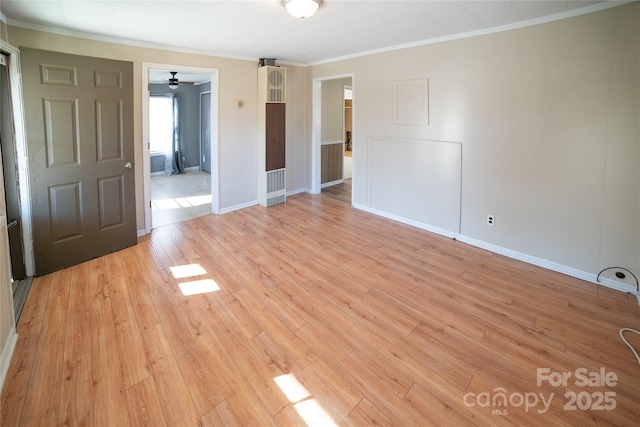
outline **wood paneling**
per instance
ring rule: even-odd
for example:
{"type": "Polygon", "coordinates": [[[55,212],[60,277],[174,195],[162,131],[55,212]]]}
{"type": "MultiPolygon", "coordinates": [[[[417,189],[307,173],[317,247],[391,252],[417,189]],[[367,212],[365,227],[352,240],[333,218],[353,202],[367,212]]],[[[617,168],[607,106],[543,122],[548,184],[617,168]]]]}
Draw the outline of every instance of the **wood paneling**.
{"type": "Polygon", "coordinates": [[[322,184],[339,180],[343,177],[343,160],[344,155],[342,142],[337,144],[326,144],[321,146],[321,182],[322,184]]]}
{"type": "Polygon", "coordinates": [[[282,103],[266,103],[266,121],[265,125],[266,137],[266,171],[281,169],[285,167],[285,136],[286,130],[285,126],[286,112],[286,104],[282,103]]]}
{"type": "MultiPolygon", "coordinates": [[[[640,371],[633,356],[617,335],[620,328],[639,324],[640,308],[635,297],[487,252],[462,243],[359,211],[328,197],[299,194],[268,210],[256,206],[218,216],[208,216],[156,229],[133,247],[34,280],[18,329],[19,339],[2,394],[0,424],[10,426],[51,425],[261,425],[306,425],[304,407],[320,408],[336,425],[636,425],[640,415],[640,371]],[[547,412],[510,405],[504,415],[495,415],[492,407],[465,404],[466,393],[493,393],[499,386],[512,393],[555,393],[547,412]],[[567,387],[536,386],[536,369],[547,367],[559,373],[578,370],[616,372],[616,386],[576,387],[573,375],[567,387]],[[615,393],[615,410],[564,410],[565,391],[615,393]],[[184,296],[179,285],[206,279],[216,281],[219,291],[184,296]],[[296,379],[309,394],[290,398],[274,379],[283,376],[296,379]],[[196,276],[175,278],[169,267],[199,265],[196,276]]],[[[629,334],[629,341],[640,349],[640,336],[629,334]]]]}

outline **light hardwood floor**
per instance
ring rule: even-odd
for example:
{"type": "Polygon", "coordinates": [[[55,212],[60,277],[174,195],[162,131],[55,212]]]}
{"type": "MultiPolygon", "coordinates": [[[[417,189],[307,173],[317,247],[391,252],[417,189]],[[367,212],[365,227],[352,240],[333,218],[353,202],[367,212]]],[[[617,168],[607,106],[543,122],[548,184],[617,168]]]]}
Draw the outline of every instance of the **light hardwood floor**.
{"type": "MultiPolygon", "coordinates": [[[[640,309],[634,297],[516,261],[357,210],[328,197],[302,194],[287,198],[287,203],[266,209],[256,206],[219,216],[210,215],[153,230],[134,247],[36,279],[18,325],[19,340],[2,394],[1,422],[2,426],[65,425],[127,426],[256,425],[518,425],[636,425],[640,417],[640,367],[617,334],[621,327],[640,327],[640,309]],[[576,369],[598,372],[602,368],[617,375],[616,385],[583,387],[575,383],[576,369]],[[598,393],[613,392],[602,406],[613,410],[565,410],[565,392],[583,393],[580,404],[597,400],[598,393]],[[566,386],[535,383],[538,367],[572,374],[566,386]],[[521,398],[533,402],[534,393],[551,403],[546,413],[542,402],[525,410],[521,398]],[[500,392],[503,387],[507,406],[481,406],[500,392]],[[192,265],[192,275],[174,267],[192,265]],[[210,291],[186,296],[192,289],[210,291]]],[[[639,348],[637,335],[628,337],[639,348]]]]}
{"type": "Polygon", "coordinates": [[[324,196],[330,197],[348,204],[351,205],[352,201],[352,179],[347,179],[342,183],[323,188],[320,193],[324,196]]]}

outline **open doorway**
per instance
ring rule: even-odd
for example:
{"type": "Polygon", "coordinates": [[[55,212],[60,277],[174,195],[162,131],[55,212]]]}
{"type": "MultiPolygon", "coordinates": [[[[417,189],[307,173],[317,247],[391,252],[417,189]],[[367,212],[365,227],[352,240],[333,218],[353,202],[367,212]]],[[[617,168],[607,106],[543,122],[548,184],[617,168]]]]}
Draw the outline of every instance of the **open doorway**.
{"type": "Polygon", "coordinates": [[[352,203],[353,154],[353,76],[338,76],[314,81],[314,147],[319,144],[319,149],[314,150],[314,163],[319,173],[317,178],[314,174],[314,184],[319,180],[317,184],[322,194],[347,203],[352,203]]]}
{"type": "MultiPolygon", "coordinates": [[[[25,168],[19,167],[19,159],[26,155],[23,127],[24,119],[22,105],[15,99],[20,99],[19,72],[18,67],[18,50],[0,40],[0,165],[2,169],[0,194],[4,196],[0,204],[3,210],[0,214],[6,221],[9,266],[7,266],[10,273],[14,320],[18,321],[33,279],[33,261],[31,246],[27,243],[31,241],[30,213],[28,200],[25,196],[28,192],[28,181],[25,168]]],[[[4,258],[4,251],[0,250],[4,258]]]]}
{"type": "Polygon", "coordinates": [[[217,96],[218,70],[174,65],[143,64],[143,76],[148,78],[143,99],[143,129],[148,142],[145,156],[145,233],[157,227],[212,213],[218,213],[219,205],[217,161],[217,96]],[[169,81],[177,78],[177,82],[169,81]]]}

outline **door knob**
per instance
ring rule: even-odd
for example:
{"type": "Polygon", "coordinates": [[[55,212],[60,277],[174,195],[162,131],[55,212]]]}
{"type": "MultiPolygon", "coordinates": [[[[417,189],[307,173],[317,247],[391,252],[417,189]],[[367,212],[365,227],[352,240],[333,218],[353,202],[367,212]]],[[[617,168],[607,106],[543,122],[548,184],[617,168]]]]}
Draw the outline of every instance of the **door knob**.
{"type": "Polygon", "coordinates": [[[124,168],[127,169],[132,169],[133,167],[133,163],[127,161],[127,162],[124,163],[124,168]]]}

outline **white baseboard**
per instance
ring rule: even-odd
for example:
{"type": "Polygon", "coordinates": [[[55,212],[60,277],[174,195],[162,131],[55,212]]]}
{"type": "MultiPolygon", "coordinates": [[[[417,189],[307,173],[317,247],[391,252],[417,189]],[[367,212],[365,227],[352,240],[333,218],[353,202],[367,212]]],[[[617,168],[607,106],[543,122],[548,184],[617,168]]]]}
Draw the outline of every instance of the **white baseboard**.
{"type": "Polygon", "coordinates": [[[5,381],[13,354],[17,343],[18,337],[15,328],[16,327],[12,327],[5,345],[0,354],[0,392],[1,392],[5,381]]]}
{"type": "Polygon", "coordinates": [[[321,184],[321,188],[323,188],[327,187],[344,183],[344,179],[338,179],[340,180],[330,181],[332,182],[327,182],[323,184],[321,184]]]}
{"type": "Polygon", "coordinates": [[[580,270],[561,264],[526,254],[486,242],[464,235],[446,230],[393,214],[368,207],[354,202],[353,207],[361,210],[428,231],[447,237],[458,240],[464,243],[498,254],[570,276],[608,288],[618,291],[634,294],[637,298],[640,305],[640,292],[637,292],[636,288],[627,284],[606,278],[597,280],[597,275],[580,270]]]}
{"type": "Polygon", "coordinates": [[[233,211],[243,209],[258,204],[258,200],[256,200],[249,202],[241,204],[240,204],[226,208],[221,208],[219,213],[222,215],[233,211]]]}
{"type": "Polygon", "coordinates": [[[147,234],[146,230],[144,229],[139,229],[141,230],[137,230],[137,237],[141,237],[147,234]]]}
{"type": "Polygon", "coordinates": [[[287,197],[302,193],[309,193],[310,191],[309,189],[305,188],[298,188],[300,189],[293,190],[286,193],[286,195],[287,197]]]}
{"type": "MultiPolygon", "coordinates": [[[[233,206],[226,208],[220,208],[220,214],[223,214],[242,209],[253,206],[258,204],[257,200],[233,206]]],[[[293,190],[286,193],[287,197],[301,193],[306,192],[310,192],[310,190],[305,188],[301,188],[299,189],[293,190]]]]}
{"type": "Polygon", "coordinates": [[[354,202],[353,207],[367,212],[393,220],[402,223],[409,225],[444,236],[451,238],[458,238],[459,234],[437,227],[414,220],[402,217],[398,215],[379,210],[363,205],[354,202]]]}

